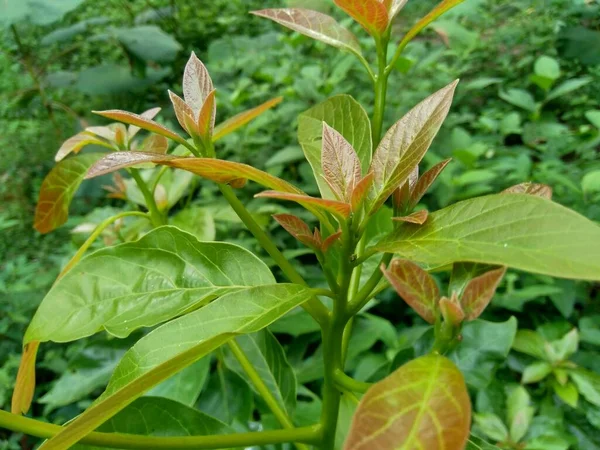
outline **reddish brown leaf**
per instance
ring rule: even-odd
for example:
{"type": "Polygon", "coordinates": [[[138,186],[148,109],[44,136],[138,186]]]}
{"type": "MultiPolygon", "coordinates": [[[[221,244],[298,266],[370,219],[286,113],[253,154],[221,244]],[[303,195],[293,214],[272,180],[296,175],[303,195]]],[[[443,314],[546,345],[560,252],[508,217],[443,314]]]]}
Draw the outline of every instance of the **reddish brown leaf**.
{"type": "Polygon", "coordinates": [[[460,371],[448,358],[435,354],[431,354],[413,360],[402,366],[388,377],[372,386],[363,397],[354,415],[344,450],[390,450],[394,449],[447,450],[461,450],[465,448],[469,436],[471,421],[471,404],[463,376],[460,371]]]}
{"type": "Polygon", "coordinates": [[[83,180],[88,168],[104,155],[103,153],[86,153],[63,160],[58,163],[45,178],[41,186],[38,203],[35,211],[34,226],[40,233],[47,233],[51,231],[65,223],[68,217],[68,212],[69,206],[74,195],[83,180]]]}
{"type": "Polygon", "coordinates": [[[361,166],[360,161],[355,151],[349,142],[338,132],[323,121],[322,148],[322,152],[321,161],[324,177],[337,199],[341,201],[348,202],[357,184],[361,178],[361,166]]]}
{"type": "Polygon", "coordinates": [[[315,11],[305,9],[293,8],[285,8],[283,9],[268,9],[257,11],[253,11],[252,14],[272,20],[277,23],[307,36],[338,48],[344,48],[360,55],[360,45],[356,37],[352,33],[342,26],[333,18],[325,14],[315,11]]]}
{"type": "Polygon", "coordinates": [[[88,145],[99,145],[114,150],[114,147],[108,142],[95,136],[95,134],[90,131],[85,131],[75,135],[68,139],[62,144],[55,157],[55,161],[59,162],[71,153],[77,153],[84,147],[88,145]]]}
{"type": "Polygon", "coordinates": [[[398,259],[394,259],[387,270],[382,264],[381,270],[392,286],[403,299],[410,306],[425,320],[430,323],[434,323],[436,319],[436,306],[439,296],[439,290],[434,280],[427,272],[417,265],[408,260],[398,259]]]}
{"type": "Polygon", "coordinates": [[[493,297],[498,286],[506,271],[504,266],[497,269],[489,271],[469,281],[464,290],[461,299],[461,304],[466,316],[466,320],[473,320],[480,316],[483,311],[487,306],[493,297]]]}
{"type": "Polygon", "coordinates": [[[393,220],[396,221],[411,223],[420,225],[424,224],[427,219],[428,215],[427,210],[421,210],[413,213],[407,216],[401,217],[394,217],[393,220]]]}
{"type": "MultiPolygon", "coordinates": [[[[151,120],[155,118],[161,110],[160,106],[150,109],[143,112],[140,116],[145,119],[151,120]]],[[[130,142],[137,133],[138,133],[141,128],[135,125],[131,125],[128,127],[127,134],[130,142]]]]}
{"type": "Polygon", "coordinates": [[[194,119],[194,114],[191,108],[178,96],[172,92],[168,90],[171,101],[173,105],[176,116],[181,127],[191,136],[195,136],[199,134],[197,127],[196,121],[194,119]]]}
{"type": "Polygon", "coordinates": [[[264,112],[280,103],[283,99],[283,97],[277,97],[266,102],[252,109],[245,111],[230,118],[215,127],[213,137],[213,141],[216,141],[250,122],[264,112]]]}
{"type": "Polygon", "coordinates": [[[119,110],[108,110],[106,111],[91,111],[94,113],[112,120],[115,120],[138,127],[157,134],[164,136],[177,142],[185,146],[189,145],[181,136],[161,125],[149,119],[147,119],[139,115],[125,111],[119,110]]]}
{"type": "Polygon", "coordinates": [[[416,206],[421,199],[440,174],[444,169],[450,162],[451,158],[439,163],[435,165],[430,169],[423,174],[418,180],[414,186],[412,190],[410,199],[411,207],[416,206]]]}
{"type": "Polygon", "coordinates": [[[373,183],[374,177],[373,172],[370,172],[358,182],[352,192],[350,202],[352,206],[352,209],[355,213],[361,207],[373,183]]]}
{"type": "Polygon", "coordinates": [[[503,191],[503,193],[512,193],[533,195],[545,198],[551,200],[553,192],[551,187],[547,185],[543,184],[528,182],[524,182],[508,188],[503,191]]]}
{"type": "Polygon", "coordinates": [[[349,204],[337,201],[307,196],[308,195],[274,191],[264,191],[254,196],[258,198],[271,198],[296,202],[308,209],[308,207],[313,207],[323,211],[329,212],[340,218],[345,219],[349,216],[351,209],[349,204]]]}
{"type": "Polygon", "coordinates": [[[115,134],[115,143],[119,149],[125,149],[127,145],[127,128],[121,123],[110,124],[112,128],[115,134]]]}
{"type": "Polygon", "coordinates": [[[342,230],[338,230],[337,232],[329,236],[324,240],[322,244],[321,249],[323,253],[326,253],[331,246],[332,245],[337,241],[338,241],[342,234],[342,230]]]}
{"type": "Polygon", "coordinates": [[[24,414],[28,412],[33,398],[36,383],[35,372],[35,367],[36,357],[40,342],[38,341],[33,341],[28,343],[24,346],[21,360],[18,371],[11,403],[11,412],[14,414],[24,414]]]}
{"type": "Polygon", "coordinates": [[[289,214],[276,214],[272,216],[287,232],[304,244],[312,248],[318,248],[320,245],[320,240],[317,240],[310,230],[307,224],[301,219],[296,216],[289,214]]]}
{"type": "Polygon", "coordinates": [[[389,21],[388,11],[385,5],[379,0],[334,0],[335,4],[353,18],[368,32],[374,36],[380,36],[387,28],[389,21]]]}
{"type": "Polygon", "coordinates": [[[116,152],[107,154],[90,167],[85,176],[86,180],[92,178],[116,171],[120,169],[129,167],[144,163],[155,163],[167,161],[177,157],[151,152],[124,151],[126,152],[116,152]]]}
{"type": "Polygon", "coordinates": [[[208,94],[200,112],[198,118],[197,125],[199,134],[202,139],[206,140],[210,140],[213,132],[215,120],[216,110],[216,97],[215,99],[216,90],[213,90],[208,94]]]}
{"type": "Polygon", "coordinates": [[[183,91],[185,103],[192,109],[194,121],[198,118],[203,105],[208,96],[214,89],[211,78],[205,66],[197,57],[193,51],[184,69],[183,84],[183,91]]]}
{"type": "Polygon", "coordinates": [[[465,314],[459,302],[455,292],[454,291],[451,297],[452,298],[442,297],[439,302],[439,308],[443,318],[445,322],[450,324],[453,326],[457,326],[461,324],[465,318],[465,314]]]}

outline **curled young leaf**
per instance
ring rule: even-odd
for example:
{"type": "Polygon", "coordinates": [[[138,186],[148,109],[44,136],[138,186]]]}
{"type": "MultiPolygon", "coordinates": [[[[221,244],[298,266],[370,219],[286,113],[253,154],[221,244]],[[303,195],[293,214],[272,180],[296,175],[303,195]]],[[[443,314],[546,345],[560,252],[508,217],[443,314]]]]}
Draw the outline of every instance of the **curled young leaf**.
{"type": "Polygon", "coordinates": [[[85,131],[77,134],[68,139],[62,144],[55,157],[55,161],[59,162],[71,153],[77,153],[84,147],[88,145],[99,145],[114,150],[115,148],[108,142],[102,139],[98,138],[96,134],[90,130],[85,131]]]}
{"type": "Polygon", "coordinates": [[[321,160],[323,173],[326,181],[339,201],[349,202],[353,192],[361,177],[361,164],[355,151],[349,142],[338,132],[323,121],[322,153],[321,160]]]}
{"type": "Polygon", "coordinates": [[[350,31],[343,27],[333,18],[325,14],[311,10],[296,8],[284,8],[280,9],[268,9],[251,12],[257,16],[267,18],[288,28],[337,48],[346,49],[358,54],[361,52],[360,45],[356,37],[350,31]]]}
{"type": "Polygon", "coordinates": [[[401,217],[395,217],[391,220],[397,221],[416,224],[420,225],[424,224],[427,219],[428,215],[427,210],[421,210],[413,213],[407,216],[401,217]]]}
{"type": "Polygon", "coordinates": [[[289,214],[276,214],[272,216],[287,232],[304,244],[312,248],[317,248],[321,246],[320,238],[318,241],[311,232],[309,227],[303,220],[296,216],[289,214]]]}
{"type": "Polygon", "coordinates": [[[374,173],[375,178],[376,200],[372,208],[373,213],[379,206],[385,202],[395,189],[407,181],[425,154],[443,122],[449,110],[458,80],[457,80],[427,98],[413,108],[401,119],[388,130],[374,154],[371,169],[374,173]]]}
{"type": "Polygon", "coordinates": [[[213,83],[208,71],[202,62],[197,57],[193,51],[184,69],[183,84],[183,91],[185,102],[193,112],[193,117],[196,121],[208,96],[214,89],[213,83]]]}
{"type": "Polygon", "coordinates": [[[450,158],[435,165],[421,176],[415,184],[411,191],[410,198],[410,203],[411,207],[416,206],[424,195],[444,169],[450,162],[452,158],[450,158]]]}
{"type": "Polygon", "coordinates": [[[385,277],[396,291],[412,309],[416,311],[423,319],[430,323],[435,323],[436,318],[437,304],[439,297],[439,290],[435,281],[428,273],[417,265],[408,260],[400,259],[394,259],[387,269],[382,264],[381,269],[385,277]]]}
{"type": "Polygon", "coordinates": [[[216,141],[245,125],[269,109],[279,104],[283,99],[283,97],[276,97],[254,108],[238,114],[226,120],[218,125],[214,128],[213,141],[216,141]]]}
{"type": "Polygon", "coordinates": [[[362,205],[373,183],[374,177],[373,172],[370,172],[358,182],[352,192],[350,200],[353,212],[357,212],[362,205]]]}
{"type": "Polygon", "coordinates": [[[385,4],[380,0],[334,0],[335,4],[343,10],[354,19],[370,34],[377,37],[382,35],[388,27],[389,21],[388,10],[385,4]]]}
{"type": "Polygon", "coordinates": [[[198,116],[197,126],[200,137],[206,141],[210,141],[213,132],[216,113],[216,97],[215,99],[216,90],[212,90],[207,96],[198,116]]]}
{"type": "Polygon", "coordinates": [[[461,304],[467,320],[473,320],[480,316],[491,300],[500,282],[506,271],[506,267],[499,267],[501,268],[489,271],[469,281],[464,290],[461,297],[461,304]]]}
{"type": "Polygon", "coordinates": [[[440,311],[445,323],[447,323],[455,327],[461,324],[465,318],[465,313],[462,308],[460,303],[455,293],[454,292],[450,298],[446,297],[442,297],[439,302],[439,307],[440,311]]]}
{"type": "Polygon", "coordinates": [[[440,355],[432,354],[413,360],[402,366],[388,377],[372,386],[363,397],[353,418],[351,428],[343,450],[443,449],[454,450],[463,449],[467,443],[471,422],[471,404],[463,376],[458,368],[448,359],[440,355]]]}
{"type": "Polygon", "coordinates": [[[526,182],[515,185],[504,190],[503,193],[512,193],[533,195],[552,200],[552,189],[550,186],[543,184],[526,182]]]}
{"type": "Polygon", "coordinates": [[[350,204],[337,201],[318,198],[308,196],[308,195],[284,192],[272,191],[265,191],[255,195],[258,198],[271,198],[292,201],[297,203],[303,206],[307,209],[311,207],[322,211],[326,211],[333,214],[341,219],[345,219],[350,215],[351,209],[350,204]]]}

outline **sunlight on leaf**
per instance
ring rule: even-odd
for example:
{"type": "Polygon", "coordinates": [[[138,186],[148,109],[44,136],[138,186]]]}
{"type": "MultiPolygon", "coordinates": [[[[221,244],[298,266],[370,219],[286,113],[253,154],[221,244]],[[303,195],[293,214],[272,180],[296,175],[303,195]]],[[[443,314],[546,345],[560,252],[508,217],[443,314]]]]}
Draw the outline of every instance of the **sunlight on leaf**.
{"type": "Polygon", "coordinates": [[[334,3],[354,19],[368,32],[374,36],[380,36],[387,29],[389,21],[388,11],[385,4],[379,0],[334,0],[334,3]]]}

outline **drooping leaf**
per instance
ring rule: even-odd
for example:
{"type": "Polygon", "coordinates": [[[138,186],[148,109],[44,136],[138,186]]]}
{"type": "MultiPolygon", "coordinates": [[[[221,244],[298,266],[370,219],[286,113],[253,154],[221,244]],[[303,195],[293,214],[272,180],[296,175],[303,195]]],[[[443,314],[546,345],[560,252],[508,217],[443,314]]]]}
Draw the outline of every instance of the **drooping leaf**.
{"type": "Polygon", "coordinates": [[[106,111],[91,111],[94,113],[104,117],[137,127],[166,137],[185,146],[190,145],[181,136],[152,120],[144,117],[140,115],[120,110],[108,110],[106,111]]]}
{"type": "Polygon", "coordinates": [[[213,137],[213,141],[216,141],[245,125],[269,109],[274,107],[280,103],[283,99],[283,97],[276,97],[254,108],[238,114],[226,120],[215,127],[213,137]]]}
{"type": "Polygon", "coordinates": [[[427,220],[428,214],[428,210],[421,210],[413,213],[407,216],[399,217],[394,217],[393,220],[396,221],[415,224],[422,225],[427,220]]]}
{"type": "Polygon", "coordinates": [[[310,247],[315,248],[320,247],[320,242],[318,242],[308,226],[303,220],[296,216],[289,214],[276,214],[272,216],[286,231],[301,242],[310,247]]]}
{"type": "Polygon", "coordinates": [[[350,31],[343,27],[331,17],[320,12],[306,9],[294,8],[285,8],[281,9],[268,9],[257,11],[253,11],[252,14],[272,20],[286,27],[317,40],[324,42],[329,45],[359,54],[361,53],[360,45],[356,37],[350,31]]]}
{"type": "Polygon", "coordinates": [[[451,158],[439,163],[435,165],[430,169],[423,174],[414,185],[411,191],[410,198],[410,202],[412,207],[416,206],[447,165],[451,162],[451,158]]]}
{"type": "Polygon", "coordinates": [[[265,191],[255,195],[258,198],[271,198],[292,201],[298,203],[306,208],[310,207],[329,212],[340,218],[345,219],[350,215],[351,209],[351,205],[343,202],[312,197],[305,195],[285,192],[273,191],[265,191]]]}
{"type": "Polygon", "coordinates": [[[388,377],[370,388],[362,399],[354,416],[351,429],[344,450],[416,448],[431,449],[443,448],[452,449],[462,449],[466,444],[469,434],[471,418],[471,404],[462,374],[451,361],[441,355],[427,355],[414,360],[402,366],[388,377]]]}
{"type": "Polygon", "coordinates": [[[88,129],[85,131],[77,134],[68,139],[62,144],[55,157],[55,161],[59,162],[71,153],[78,153],[83,148],[88,145],[99,145],[113,150],[115,149],[110,143],[96,137],[97,134],[88,129]]]}
{"type": "Polygon", "coordinates": [[[431,214],[425,224],[420,226],[407,224],[378,243],[375,248],[380,251],[401,253],[404,257],[434,267],[443,267],[458,261],[467,261],[508,266],[531,272],[566,278],[600,280],[600,227],[591,221],[573,211],[543,198],[520,194],[500,194],[486,196],[460,202],[431,214]]]}
{"type": "Polygon", "coordinates": [[[430,323],[434,323],[436,319],[437,302],[439,298],[439,290],[435,281],[428,273],[415,264],[408,260],[400,259],[393,260],[388,268],[382,267],[383,274],[398,293],[423,319],[430,323]]]}
{"type": "Polygon", "coordinates": [[[473,320],[480,316],[491,300],[494,295],[497,288],[506,271],[506,267],[502,267],[497,269],[489,271],[469,281],[464,289],[461,298],[461,304],[467,320],[473,320]]]}
{"type": "Polygon", "coordinates": [[[198,116],[198,131],[201,138],[205,140],[210,140],[213,132],[216,114],[216,97],[215,99],[216,90],[212,90],[207,96],[198,116]]]}
{"type": "Polygon", "coordinates": [[[185,103],[190,107],[193,112],[194,121],[198,118],[201,110],[208,96],[214,89],[213,83],[208,71],[202,62],[197,57],[194,52],[192,52],[184,70],[183,83],[183,91],[185,103]]]}
{"type": "Polygon", "coordinates": [[[349,142],[356,152],[361,163],[362,172],[366,173],[371,161],[372,147],[371,126],[367,114],[361,105],[348,95],[337,95],[313,107],[300,115],[298,119],[298,140],[311,167],[323,198],[334,199],[335,197],[324,179],[321,160],[322,149],[323,121],[337,131],[349,142]]]}
{"type": "MultiPolygon", "coordinates": [[[[291,416],[296,406],[296,399],[297,383],[295,374],[287,359],[283,349],[273,334],[267,330],[262,330],[256,333],[248,334],[237,337],[235,341],[256,370],[262,380],[281,408],[291,416]]],[[[246,373],[233,354],[228,350],[225,360],[228,366],[242,377],[246,378],[246,373]]]]}
{"type": "Polygon", "coordinates": [[[372,208],[373,212],[391,195],[394,190],[408,180],[410,175],[417,166],[425,154],[443,122],[449,110],[455,89],[458,82],[457,80],[427,98],[412,109],[401,119],[388,130],[374,154],[371,169],[374,173],[375,179],[374,183],[376,194],[376,199],[372,208]]]}
{"type": "Polygon", "coordinates": [[[323,121],[323,130],[321,163],[324,178],[338,200],[348,203],[355,188],[361,178],[361,165],[356,153],[348,141],[338,132],[323,121]]]}
{"type": "Polygon", "coordinates": [[[105,154],[101,153],[89,153],[79,155],[60,161],[50,172],[44,180],[41,187],[38,201],[35,212],[34,225],[35,229],[41,233],[47,233],[57,228],[66,222],[68,215],[69,206],[86,173],[91,166],[105,154]]]}
{"type": "Polygon", "coordinates": [[[380,36],[387,29],[389,21],[388,11],[384,3],[379,0],[334,0],[335,4],[353,18],[368,32],[374,36],[380,36]]]}
{"type": "Polygon", "coordinates": [[[223,296],[204,307],[161,326],[144,337],[129,350],[117,367],[105,392],[94,405],[67,425],[62,431],[44,444],[39,449],[54,450],[67,448],[75,443],[112,417],[153,386],[201,358],[237,335],[256,332],[264,328],[287,312],[303,303],[313,296],[310,290],[302,286],[291,284],[277,284],[260,286],[223,296]]]}
{"type": "Polygon", "coordinates": [[[174,227],[165,226],[154,230],[135,242],[126,243],[100,250],[84,258],[55,284],[40,305],[25,334],[25,342],[42,341],[68,342],[105,330],[116,336],[125,337],[137,328],[152,326],[195,309],[224,294],[257,285],[273,283],[274,279],[266,265],[250,252],[233,244],[223,243],[200,242],[193,236],[174,227]]]}
{"type": "Polygon", "coordinates": [[[525,182],[526,183],[521,183],[508,188],[503,191],[505,193],[511,193],[524,194],[535,195],[544,198],[548,199],[552,199],[552,188],[547,185],[537,183],[525,182]]]}

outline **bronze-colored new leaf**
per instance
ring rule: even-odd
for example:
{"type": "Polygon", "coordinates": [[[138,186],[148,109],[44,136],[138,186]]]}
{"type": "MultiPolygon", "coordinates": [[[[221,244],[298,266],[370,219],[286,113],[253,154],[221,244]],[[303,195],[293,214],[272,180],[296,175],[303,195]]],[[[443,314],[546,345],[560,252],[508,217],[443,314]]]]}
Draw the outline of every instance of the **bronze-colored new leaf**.
{"type": "MultiPolygon", "coordinates": [[[[140,114],[141,117],[145,119],[151,120],[155,118],[162,109],[159,107],[155,107],[150,109],[149,109],[140,114]]],[[[141,128],[135,125],[129,125],[127,132],[128,138],[130,142],[139,131],[141,128]]]]}
{"type": "Polygon", "coordinates": [[[435,281],[426,271],[411,261],[402,259],[394,259],[387,269],[382,265],[381,269],[384,275],[397,292],[411,308],[417,312],[423,319],[430,323],[435,323],[436,315],[437,302],[439,298],[439,290],[435,281]]]}
{"type": "Polygon", "coordinates": [[[427,210],[421,210],[413,213],[407,216],[399,217],[394,217],[393,220],[396,221],[411,223],[420,225],[424,224],[427,219],[428,215],[427,210]]]}
{"type": "Polygon", "coordinates": [[[453,292],[450,298],[446,297],[441,298],[438,305],[442,316],[445,322],[453,326],[457,326],[461,324],[465,318],[465,312],[464,312],[456,294],[456,292],[453,292]]]}
{"type": "Polygon", "coordinates": [[[338,230],[338,231],[332,234],[325,239],[322,244],[321,249],[323,253],[327,252],[330,247],[337,241],[339,240],[342,234],[342,230],[338,230]]]}
{"type": "Polygon", "coordinates": [[[387,29],[389,21],[388,11],[386,6],[381,0],[334,0],[335,4],[343,10],[355,20],[368,32],[374,36],[380,36],[387,29]]]}
{"type": "Polygon", "coordinates": [[[375,152],[371,166],[375,176],[374,184],[377,196],[371,211],[376,210],[392,194],[394,190],[408,180],[411,174],[419,164],[437,133],[448,113],[458,80],[457,80],[427,98],[413,108],[387,132],[375,152]]]}
{"type": "Polygon", "coordinates": [[[174,93],[169,90],[169,95],[177,118],[180,125],[190,136],[194,136],[199,134],[196,121],[194,119],[194,113],[189,105],[186,104],[184,100],[174,93]]]}
{"type": "Polygon", "coordinates": [[[361,207],[372,185],[374,180],[374,176],[373,172],[370,172],[358,182],[352,192],[350,202],[352,206],[352,209],[355,213],[361,207]]]}
{"type": "Polygon", "coordinates": [[[102,158],[93,164],[89,169],[85,177],[87,179],[93,178],[99,176],[116,171],[120,169],[129,167],[144,163],[154,163],[171,160],[171,159],[177,158],[173,156],[153,152],[147,152],[127,151],[125,152],[116,152],[107,154],[102,158]]]}
{"type": "Polygon", "coordinates": [[[354,415],[350,431],[343,450],[406,450],[410,449],[431,450],[463,450],[468,440],[471,422],[471,404],[463,376],[453,362],[443,356],[432,354],[416,359],[402,366],[388,377],[372,386],[363,397],[354,415]]]}
{"type": "Polygon", "coordinates": [[[34,393],[36,380],[35,375],[35,367],[36,357],[40,342],[38,341],[34,341],[27,343],[24,347],[15,384],[15,388],[12,396],[11,411],[14,414],[26,414],[30,407],[34,393]]]}
{"type": "Polygon", "coordinates": [[[324,178],[338,200],[348,203],[351,199],[352,194],[361,178],[361,166],[360,161],[355,151],[350,143],[338,132],[323,121],[322,152],[321,161],[324,178]]]}
{"type": "Polygon", "coordinates": [[[166,137],[154,134],[150,134],[143,142],[141,146],[141,151],[155,153],[160,154],[164,154],[168,151],[169,143],[166,137]]]}
{"type": "Polygon", "coordinates": [[[551,187],[544,184],[528,182],[524,182],[513,186],[506,189],[501,192],[506,193],[525,194],[538,196],[544,198],[551,200],[553,192],[551,187]]]}
{"type": "Polygon", "coordinates": [[[193,51],[184,69],[183,84],[183,92],[185,103],[191,108],[195,121],[199,116],[200,112],[208,96],[214,89],[213,83],[208,71],[202,62],[197,57],[193,51]]]}
{"type": "Polygon", "coordinates": [[[424,195],[444,169],[450,162],[451,158],[439,163],[435,165],[421,176],[415,184],[411,192],[410,199],[411,208],[412,207],[416,206],[424,195]]]}
{"type": "Polygon", "coordinates": [[[279,104],[283,99],[283,97],[276,97],[254,108],[238,114],[226,120],[215,127],[213,137],[213,141],[216,141],[250,122],[269,109],[279,104]]]}
{"type": "Polygon", "coordinates": [[[197,122],[199,135],[202,139],[210,141],[214,128],[216,112],[216,90],[212,90],[207,96],[198,116],[198,120],[197,122]]]}
{"type": "Polygon", "coordinates": [[[480,316],[491,300],[500,282],[506,271],[504,266],[497,269],[489,271],[469,281],[464,289],[461,299],[461,304],[467,320],[473,320],[480,316]]]}
{"type": "Polygon", "coordinates": [[[316,248],[320,247],[321,243],[311,232],[309,227],[303,220],[296,216],[289,214],[276,214],[272,216],[287,232],[304,244],[312,248],[316,248]]]}
{"type": "Polygon", "coordinates": [[[90,130],[85,131],[77,134],[68,139],[62,144],[55,157],[55,161],[59,162],[71,153],[77,153],[84,147],[88,145],[99,145],[114,150],[114,147],[109,142],[97,137],[98,135],[90,130]]]}
{"type": "Polygon", "coordinates": [[[326,211],[342,219],[346,219],[352,210],[350,204],[338,201],[312,197],[304,194],[298,194],[285,192],[271,191],[265,191],[255,195],[258,198],[271,198],[292,201],[297,203],[308,209],[312,207],[322,211],[326,211]]]}

